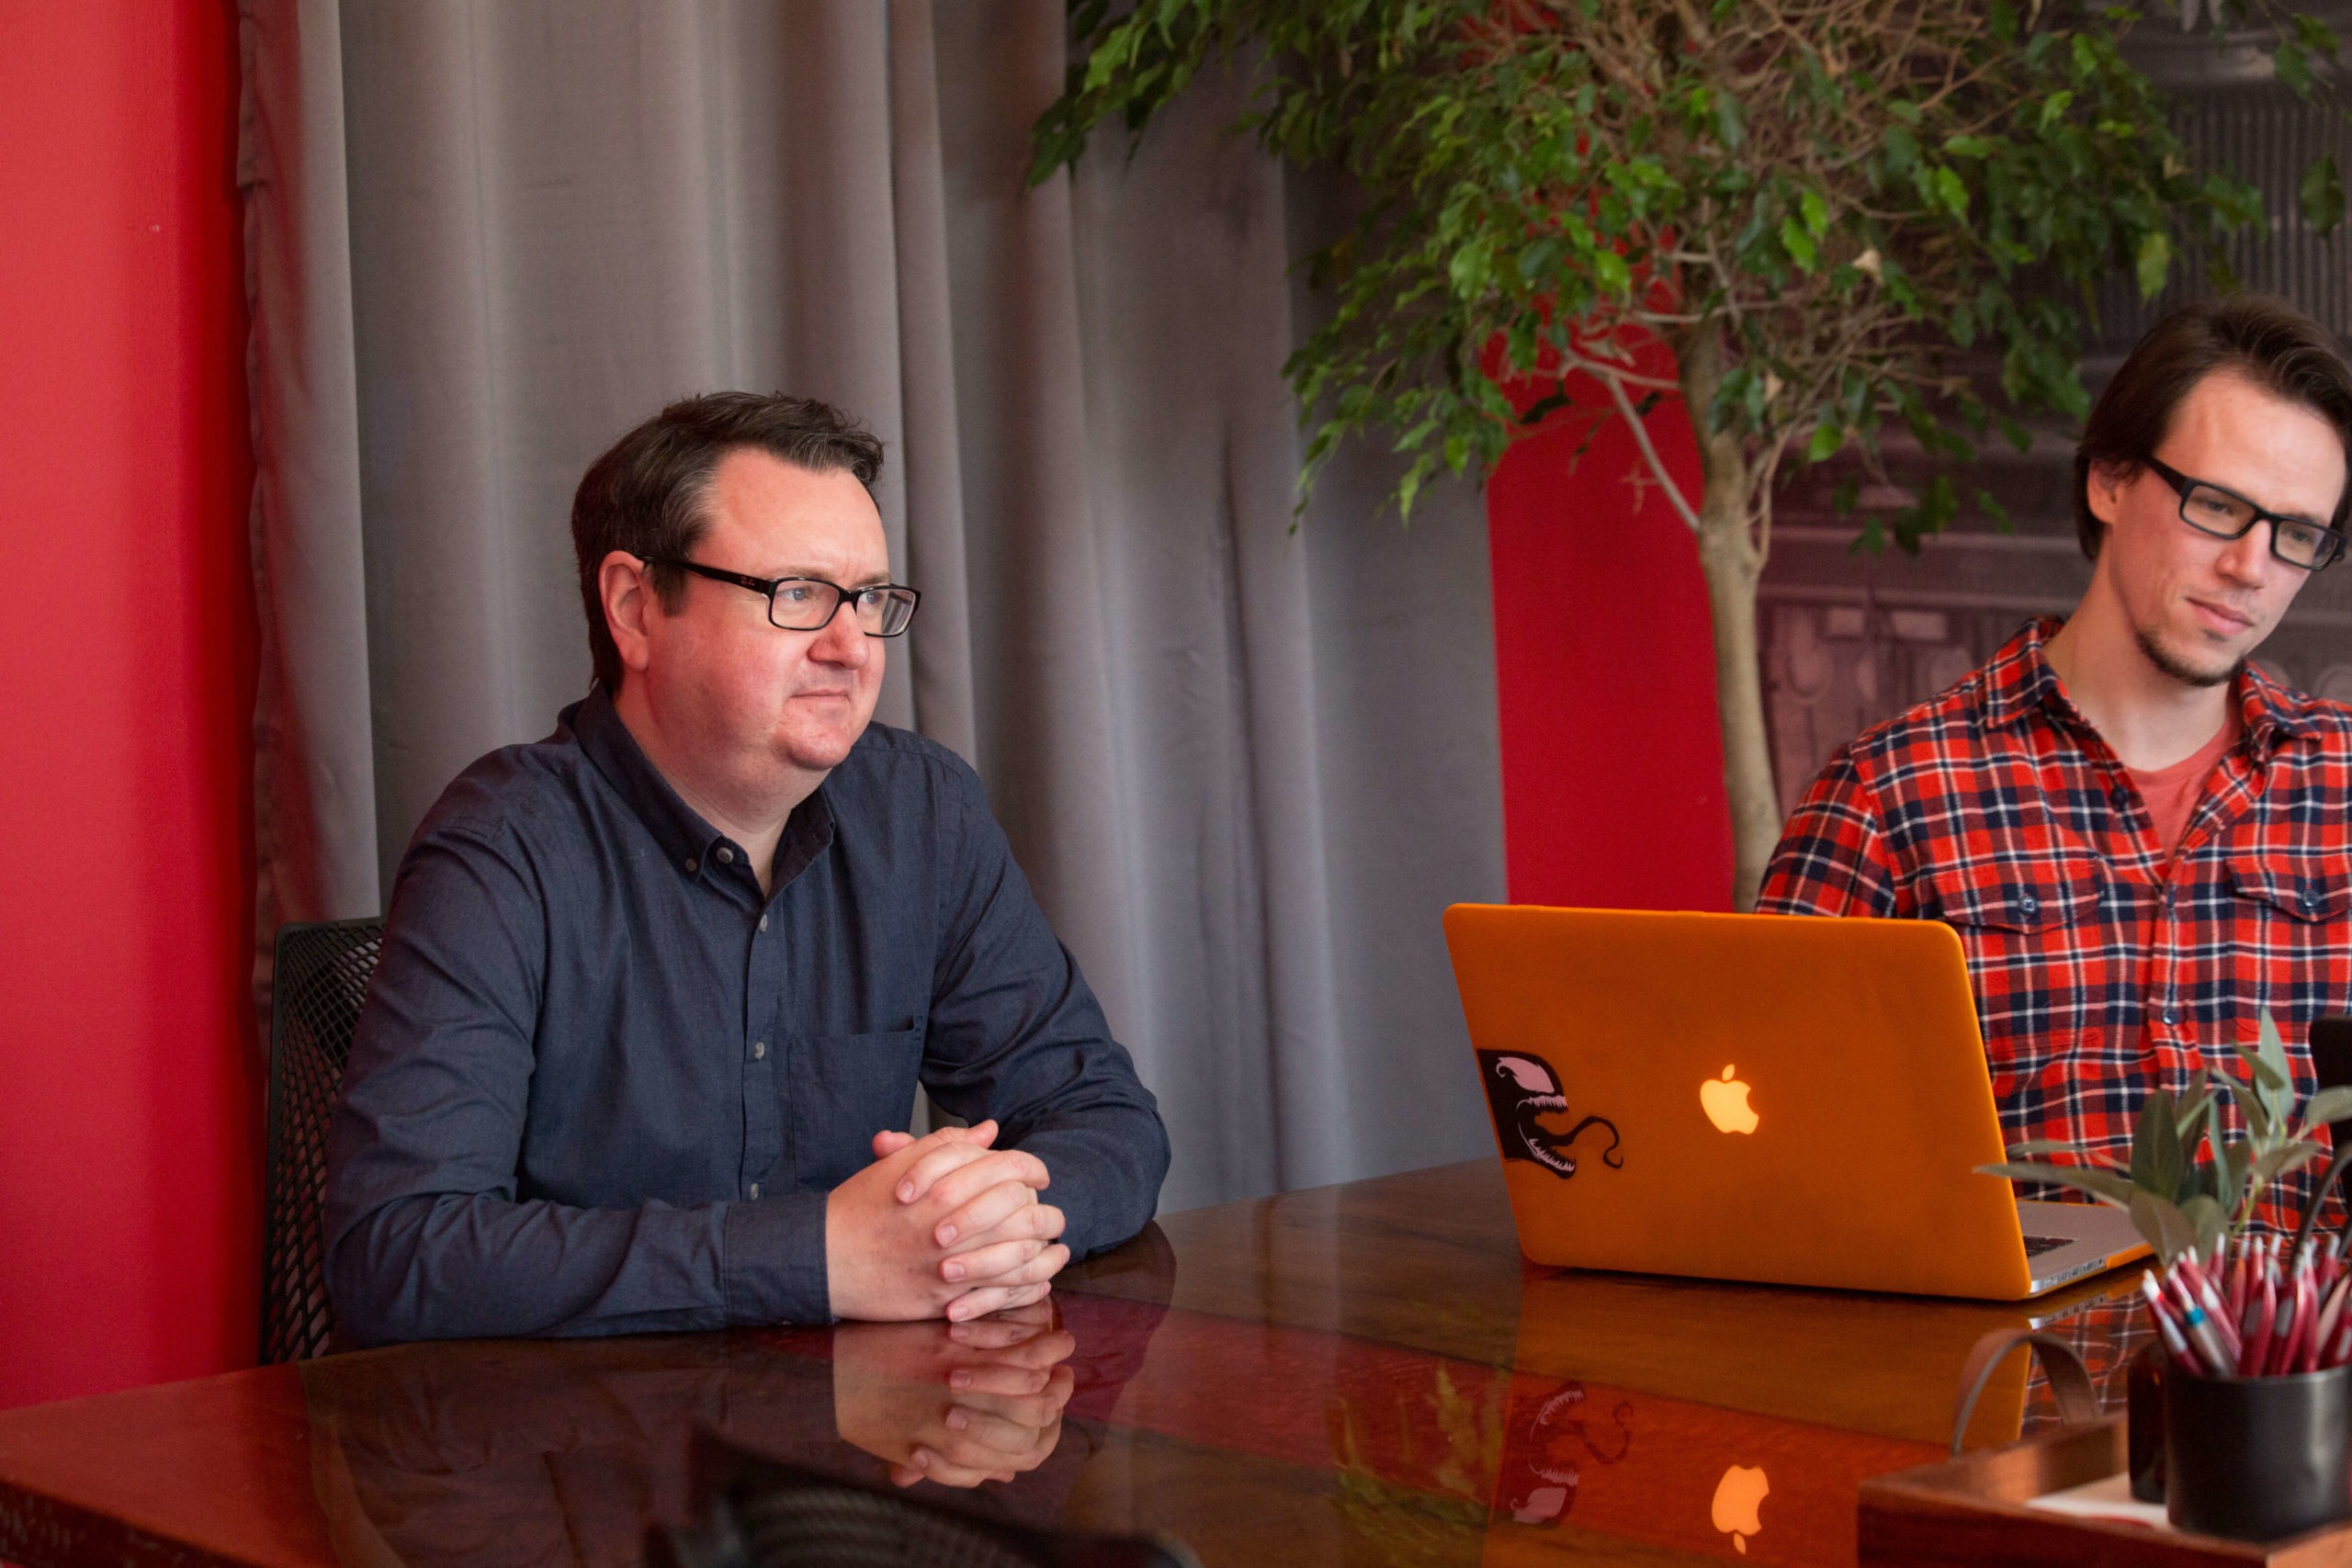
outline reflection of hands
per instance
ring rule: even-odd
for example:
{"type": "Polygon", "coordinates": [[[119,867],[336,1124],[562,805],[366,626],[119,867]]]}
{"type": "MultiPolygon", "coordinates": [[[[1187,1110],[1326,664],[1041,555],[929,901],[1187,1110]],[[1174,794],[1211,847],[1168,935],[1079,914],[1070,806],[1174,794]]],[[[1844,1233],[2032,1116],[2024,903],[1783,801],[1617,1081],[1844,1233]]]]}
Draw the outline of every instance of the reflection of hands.
{"type": "MultiPolygon", "coordinates": [[[[1051,1179],[1042,1161],[1022,1151],[994,1149],[998,1123],[987,1120],[973,1127],[942,1129],[919,1141],[905,1133],[884,1131],[872,1139],[877,1168],[888,1166],[895,1178],[893,1196],[899,1208],[930,1220],[937,1281],[953,1287],[944,1314],[958,1321],[1045,1299],[1052,1278],[1069,1259],[1069,1248],[1056,1244],[1066,1224],[1061,1211],[1037,1199],[1051,1179]]],[[[853,1314],[837,1306],[843,1315],[900,1317],[929,1314],[898,1312],[853,1314]]]]}
{"type": "Polygon", "coordinates": [[[833,1369],[835,1421],[842,1438],[888,1461],[892,1481],[902,1487],[926,1478],[949,1486],[970,1487],[988,1480],[1007,1481],[1039,1465],[1055,1449],[1074,1380],[1065,1362],[1077,1347],[1073,1336],[1054,1325],[1052,1308],[1043,1303],[979,1320],[952,1324],[843,1324],[833,1332],[833,1369]]]}

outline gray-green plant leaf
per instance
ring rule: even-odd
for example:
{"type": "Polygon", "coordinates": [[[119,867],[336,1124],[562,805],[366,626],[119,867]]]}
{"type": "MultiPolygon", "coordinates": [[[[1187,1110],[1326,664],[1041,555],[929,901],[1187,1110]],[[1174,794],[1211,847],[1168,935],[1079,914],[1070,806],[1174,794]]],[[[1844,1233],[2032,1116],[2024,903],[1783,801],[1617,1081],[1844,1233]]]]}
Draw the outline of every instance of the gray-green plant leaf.
{"type": "Polygon", "coordinates": [[[2250,1141],[2256,1147],[2268,1147],[2273,1140],[2272,1121],[2260,1098],[2250,1084],[2216,1073],[2213,1078],[2230,1096],[2245,1122],[2250,1141]]]}
{"type": "Polygon", "coordinates": [[[2314,1127],[2352,1117],[2352,1087],[2339,1086],[2319,1090],[2305,1104],[2301,1111],[2302,1130],[2307,1133],[2314,1127]]]}
{"type": "Polygon", "coordinates": [[[2210,1195],[2199,1194],[2181,1202],[2180,1213],[2195,1235],[2195,1244],[2200,1255],[2210,1257],[2227,1227],[2228,1216],[2221,1203],[2210,1195]]]}
{"type": "Polygon", "coordinates": [[[2257,1062],[2262,1070],[2256,1076],[2274,1122],[2283,1126],[2289,1121],[2293,1089],[2292,1074],[2280,1032],[2268,1008],[2262,1009],[2258,1018],[2257,1062]]]}
{"type": "Polygon", "coordinates": [[[2135,1227],[2155,1251],[2160,1261],[2168,1264],[2198,1242],[2198,1230],[2180,1208],[2169,1201],[2142,1190],[2133,1191],[2128,1206],[2135,1227]]]}
{"type": "Polygon", "coordinates": [[[2132,1145],[2131,1177],[2140,1189],[2171,1202],[2177,1201],[2186,1165],[2170,1091],[2160,1089],[2147,1094],[2140,1110],[2132,1145]]]}
{"type": "Polygon", "coordinates": [[[2009,1180],[2065,1186],[2120,1207],[2129,1208],[2133,1193],[2141,1190],[2120,1173],[2092,1167],[2008,1162],[1976,1168],[1980,1172],[2000,1176],[2009,1180]]]}

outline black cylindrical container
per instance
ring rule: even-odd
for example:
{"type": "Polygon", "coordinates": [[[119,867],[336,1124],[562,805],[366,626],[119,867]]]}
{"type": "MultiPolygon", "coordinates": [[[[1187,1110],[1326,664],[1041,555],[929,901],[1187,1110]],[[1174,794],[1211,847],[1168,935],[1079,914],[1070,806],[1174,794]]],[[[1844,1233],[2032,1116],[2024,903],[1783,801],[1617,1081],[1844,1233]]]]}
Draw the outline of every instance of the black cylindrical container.
{"type": "Polygon", "coordinates": [[[2151,1340],[2133,1357],[2127,1366],[2127,1466],[2131,1493],[2137,1501],[2161,1504],[2165,1498],[2164,1380],[2170,1361],[2163,1345],[2151,1340]]]}
{"type": "Polygon", "coordinates": [[[2255,1378],[2214,1378],[2199,1375],[2175,1361],[2164,1370],[2167,1517],[2176,1528],[2241,1540],[2271,1541],[2352,1516],[2352,1364],[2312,1373],[2255,1378]]]}

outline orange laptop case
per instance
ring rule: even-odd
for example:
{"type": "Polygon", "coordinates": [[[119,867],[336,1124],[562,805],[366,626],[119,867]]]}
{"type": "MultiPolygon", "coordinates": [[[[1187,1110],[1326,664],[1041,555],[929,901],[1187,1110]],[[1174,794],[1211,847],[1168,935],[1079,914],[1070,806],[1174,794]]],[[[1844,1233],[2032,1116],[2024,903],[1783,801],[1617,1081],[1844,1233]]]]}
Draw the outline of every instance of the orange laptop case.
{"type": "Polygon", "coordinates": [[[1472,1042],[1487,1088],[1518,1231],[1528,1258],[1550,1265],[2005,1300],[2027,1297],[2032,1285],[2010,1184],[1974,1168],[2004,1159],[2004,1146],[1958,937],[1935,922],[1455,905],[1443,920],[1472,1042]]]}

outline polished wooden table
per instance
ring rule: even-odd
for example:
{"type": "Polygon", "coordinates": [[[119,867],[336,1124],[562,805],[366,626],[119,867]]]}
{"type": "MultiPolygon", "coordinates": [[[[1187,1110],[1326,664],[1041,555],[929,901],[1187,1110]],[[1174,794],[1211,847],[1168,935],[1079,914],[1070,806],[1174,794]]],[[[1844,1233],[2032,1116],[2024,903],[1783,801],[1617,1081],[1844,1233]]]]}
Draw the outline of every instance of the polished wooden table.
{"type": "MultiPolygon", "coordinates": [[[[912,1490],[1001,1519],[1175,1537],[1209,1563],[1462,1563],[1530,1561],[1851,1562],[1860,1481],[1939,1457],[1949,1441],[1954,1381],[1965,1352],[1984,1331],[2026,1322],[2026,1308],[1540,1270],[1520,1260],[1496,1167],[1482,1161],[1170,1215],[1133,1244],[1068,1273],[1057,1293],[1069,1400],[1050,1454],[1012,1482],[912,1490]]],[[[918,1325],[548,1342],[492,1341],[391,1348],[0,1414],[0,1559],[31,1568],[88,1563],[637,1563],[649,1524],[691,1519],[687,1455],[698,1428],[797,1463],[876,1480],[917,1429],[936,1432],[955,1354],[942,1325],[918,1325]]],[[[2122,1276],[2030,1308],[2091,1350],[2096,1370],[2120,1364],[2122,1276]]],[[[2022,1361],[2006,1370],[1970,1428],[1973,1444],[2011,1440],[2035,1404],[2022,1361]]]]}

